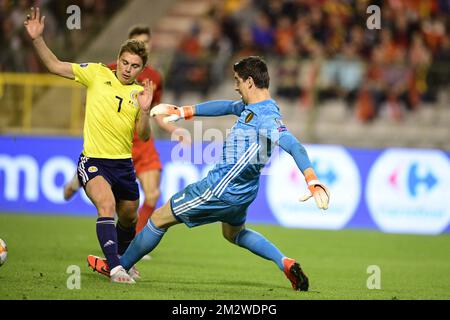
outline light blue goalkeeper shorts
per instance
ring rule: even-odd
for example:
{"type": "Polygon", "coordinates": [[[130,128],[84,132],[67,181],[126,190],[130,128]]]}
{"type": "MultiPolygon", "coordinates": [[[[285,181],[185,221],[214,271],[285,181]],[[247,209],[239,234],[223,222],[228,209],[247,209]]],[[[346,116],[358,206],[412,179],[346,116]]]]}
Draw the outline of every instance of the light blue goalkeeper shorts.
{"type": "Polygon", "coordinates": [[[200,181],[189,185],[183,190],[175,194],[170,200],[172,212],[176,219],[191,228],[196,226],[221,221],[237,227],[245,223],[248,208],[251,202],[240,204],[231,204],[223,201],[213,195],[207,182],[205,178],[200,181]]]}

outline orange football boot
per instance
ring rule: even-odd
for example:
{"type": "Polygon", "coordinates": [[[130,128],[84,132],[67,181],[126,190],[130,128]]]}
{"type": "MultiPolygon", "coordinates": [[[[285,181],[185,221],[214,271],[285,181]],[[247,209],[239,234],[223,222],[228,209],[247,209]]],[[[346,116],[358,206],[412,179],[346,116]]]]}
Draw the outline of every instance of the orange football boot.
{"type": "Polygon", "coordinates": [[[308,278],[301,268],[299,264],[293,259],[288,258],[284,258],[283,261],[284,268],[284,272],[286,276],[290,281],[294,290],[299,291],[308,291],[309,283],[308,278]]]}
{"type": "Polygon", "coordinates": [[[108,277],[110,277],[110,272],[109,267],[107,263],[107,260],[93,255],[88,255],[87,259],[88,265],[92,270],[108,277]]]}

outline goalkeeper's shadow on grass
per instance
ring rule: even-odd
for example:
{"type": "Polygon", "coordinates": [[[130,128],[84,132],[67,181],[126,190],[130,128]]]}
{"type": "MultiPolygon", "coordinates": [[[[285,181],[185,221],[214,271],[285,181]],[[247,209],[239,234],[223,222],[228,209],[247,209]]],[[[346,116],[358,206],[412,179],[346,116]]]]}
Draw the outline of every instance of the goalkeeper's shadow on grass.
{"type": "MultiPolygon", "coordinates": [[[[241,281],[233,281],[227,280],[229,281],[220,281],[214,282],[218,285],[222,285],[243,286],[248,286],[264,288],[269,288],[267,289],[271,291],[274,289],[280,289],[282,290],[287,289],[293,292],[295,291],[287,284],[285,285],[281,284],[277,285],[273,285],[273,284],[269,285],[266,283],[261,282],[241,281]]],[[[301,292],[316,293],[320,293],[320,291],[310,290],[308,291],[303,291],[301,292]]]]}
{"type": "MultiPolygon", "coordinates": [[[[241,281],[214,281],[184,280],[180,279],[178,280],[174,279],[172,283],[179,285],[186,285],[190,286],[194,285],[217,286],[222,286],[227,285],[237,287],[235,286],[252,287],[256,287],[261,288],[268,287],[267,284],[257,282],[241,281]]],[[[164,280],[160,280],[148,278],[149,279],[142,279],[138,280],[138,283],[143,283],[147,284],[151,283],[156,284],[166,285],[168,283],[164,280]]],[[[280,286],[276,288],[284,288],[286,287],[280,286]]]]}
{"type": "MultiPolygon", "coordinates": [[[[269,291],[273,291],[274,289],[281,290],[287,290],[292,292],[296,292],[289,286],[283,285],[282,284],[278,285],[269,285],[266,283],[261,282],[243,281],[229,281],[231,280],[223,281],[191,281],[181,280],[175,282],[178,284],[183,285],[202,284],[210,286],[213,285],[217,287],[220,286],[247,287],[253,287],[262,289],[266,289],[269,291]]],[[[318,294],[322,292],[314,290],[310,290],[306,292],[300,292],[303,293],[311,293],[318,294]]],[[[145,282],[147,281],[139,280],[139,282],[145,282]]],[[[160,283],[165,283],[164,281],[160,283]]]]}
{"type": "MultiPolygon", "coordinates": [[[[245,287],[253,287],[263,289],[267,288],[267,291],[273,291],[274,289],[281,290],[286,290],[290,292],[295,292],[289,287],[285,285],[280,284],[275,286],[260,282],[244,281],[195,281],[183,280],[175,280],[174,283],[178,285],[198,285],[215,286],[217,287],[222,286],[245,287]]],[[[149,278],[147,279],[141,278],[143,279],[138,280],[137,284],[141,283],[142,284],[149,285],[149,284],[166,286],[167,282],[164,280],[158,280],[149,278]]],[[[98,279],[102,281],[108,282],[108,279],[104,276],[94,273],[88,273],[84,274],[90,279],[98,279]]],[[[314,290],[305,291],[296,291],[299,293],[311,293],[318,294],[322,292],[314,290]]]]}

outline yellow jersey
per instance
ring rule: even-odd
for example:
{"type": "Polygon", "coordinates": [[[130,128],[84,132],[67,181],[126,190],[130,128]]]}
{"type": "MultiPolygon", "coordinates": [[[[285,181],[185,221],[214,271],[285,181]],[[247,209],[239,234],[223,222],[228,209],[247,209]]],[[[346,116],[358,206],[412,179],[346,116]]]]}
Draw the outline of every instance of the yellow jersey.
{"type": "Polygon", "coordinates": [[[122,84],[117,78],[113,71],[104,65],[99,63],[85,63],[81,64],[72,64],[72,68],[76,81],[87,87],[86,109],[85,116],[83,134],[84,142],[83,149],[83,153],[86,157],[112,159],[122,159],[131,158],[132,143],[135,124],[139,117],[140,109],[137,98],[139,92],[143,90],[143,87],[135,83],[127,85],[122,84]]]}

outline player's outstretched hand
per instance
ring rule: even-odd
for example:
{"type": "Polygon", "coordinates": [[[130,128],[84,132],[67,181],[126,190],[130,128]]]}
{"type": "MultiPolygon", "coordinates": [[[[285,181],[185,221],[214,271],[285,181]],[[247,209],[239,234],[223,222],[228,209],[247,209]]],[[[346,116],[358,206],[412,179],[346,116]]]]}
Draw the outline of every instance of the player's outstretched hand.
{"type": "Polygon", "coordinates": [[[138,97],[138,99],[139,105],[142,111],[143,112],[148,114],[150,110],[152,101],[153,99],[153,95],[155,87],[152,81],[147,80],[146,78],[143,83],[144,89],[143,91],[139,92],[138,97]]]}
{"type": "Polygon", "coordinates": [[[28,33],[28,34],[31,38],[33,40],[37,38],[42,35],[44,28],[45,15],[41,17],[39,7],[36,8],[32,7],[31,12],[27,15],[26,20],[24,23],[24,25],[28,33]]]}
{"type": "Polygon", "coordinates": [[[319,181],[315,180],[308,183],[308,189],[307,193],[302,196],[298,199],[302,202],[307,201],[309,198],[314,197],[317,207],[324,210],[328,209],[328,206],[330,197],[330,193],[327,187],[319,181]]]}
{"type": "Polygon", "coordinates": [[[150,116],[155,117],[159,115],[164,116],[163,120],[165,123],[174,122],[175,122],[181,119],[181,113],[178,106],[173,105],[164,103],[157,105],[151,109],[150,116]]]}
{"type": "Polygon", "coordinates": [[[170,104],[162,103],[152,108],[150,115],[153,117],[160,115],[164,116],[163,121],[166,123],[175,122],[181,119],[189,119],[193,117],[194,110],[192,106],[188,106],[180,107],[170,104]]]}

